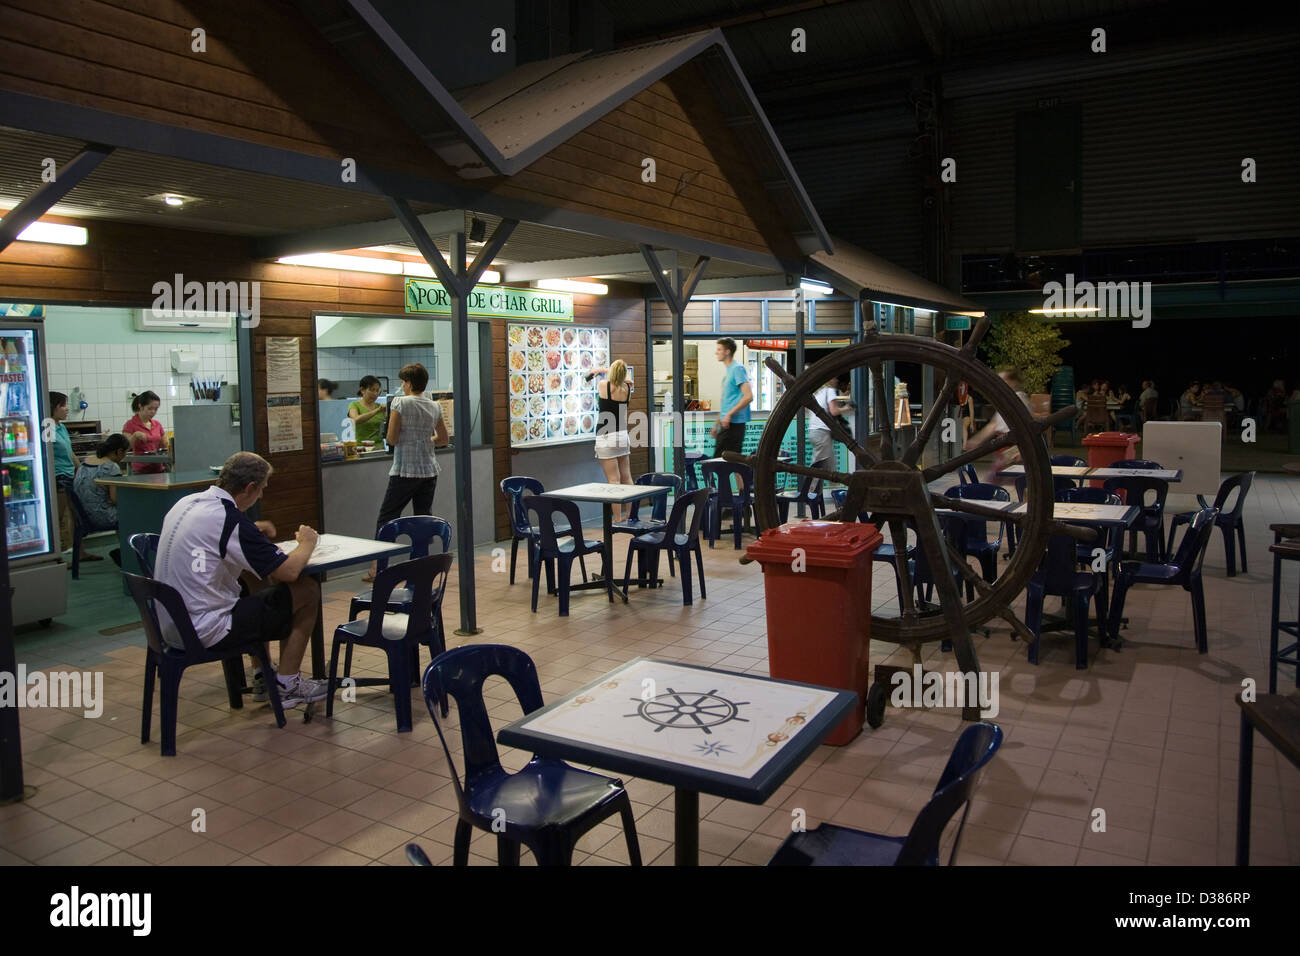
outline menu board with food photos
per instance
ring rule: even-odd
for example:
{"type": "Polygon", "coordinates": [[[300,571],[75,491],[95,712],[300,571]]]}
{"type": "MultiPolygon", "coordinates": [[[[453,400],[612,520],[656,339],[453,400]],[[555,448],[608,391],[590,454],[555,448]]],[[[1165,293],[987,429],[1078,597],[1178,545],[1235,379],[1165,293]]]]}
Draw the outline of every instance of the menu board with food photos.
{"type": "Polygon", "coordinates": [[[598,422],[597,379],[587,380],[592,370],[609,366],[609,331],[604,327],[510,323],[507,328],[507,384],[511,447],[535,447],[594,439],[598,422]]]}

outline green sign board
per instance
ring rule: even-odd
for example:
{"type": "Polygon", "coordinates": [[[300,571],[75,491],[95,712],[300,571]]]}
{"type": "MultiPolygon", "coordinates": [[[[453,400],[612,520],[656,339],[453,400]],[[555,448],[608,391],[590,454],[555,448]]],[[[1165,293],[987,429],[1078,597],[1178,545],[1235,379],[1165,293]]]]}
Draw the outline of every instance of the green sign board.
{"type": "Polygon", "coordinates": [[[945,316],[945,331],[962,331],[969,330],[972,325],[972,320],[970,316],[955,315],[957,316],[945,316]]]}
{"type": "MultiPolygon", "coordinates": [[[[573,322],[573,303],[572,294],[545,290],[513,288],[487,285],[475,287],[468,297],[468,310],[469,314],[511,318],[569,322],[573,322]]],[[[405,281],[405,312],[412,313],[449,315],[451,311],[451,298],[438,281],[408,277],[405,281]]]]}

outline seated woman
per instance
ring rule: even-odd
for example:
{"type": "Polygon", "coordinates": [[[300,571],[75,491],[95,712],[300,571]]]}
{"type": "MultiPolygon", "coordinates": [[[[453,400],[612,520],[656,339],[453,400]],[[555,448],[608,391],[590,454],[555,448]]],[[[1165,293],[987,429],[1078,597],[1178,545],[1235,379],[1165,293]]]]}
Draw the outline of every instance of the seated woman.
{"type": "Polygon", "coordinates": [[[116,488],[96,484],[96,479],[122,476],[121,464],[130,447],[128,439],[123,434],[112,434],[98,445],[93,455],[88,455],[74,477],[73,490],[92,524],[92,530],[106,530],[117,527],[116,488]]]}

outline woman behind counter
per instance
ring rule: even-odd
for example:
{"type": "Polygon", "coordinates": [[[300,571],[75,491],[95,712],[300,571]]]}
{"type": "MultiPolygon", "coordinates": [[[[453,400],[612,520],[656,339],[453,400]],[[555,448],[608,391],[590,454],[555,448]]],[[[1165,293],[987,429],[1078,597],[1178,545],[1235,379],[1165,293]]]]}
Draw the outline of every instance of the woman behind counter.
{"type": "MultiPolygon", "coordinates": [[[[165,446],[165,437],[163,427],[155,418],[160,405],[160,397],[152,391],[147,390],[135,396],[130,407],[135,414],[123,425],[122,432],[132,445],[130,453],[137,455],[156,453],[165,446]]],[[[158,473],[164,471],[163,465],[158,463],[136,463],[131,466],[134,473],[158,473]]]]}
{"type": "Polygon", "coordinates": [[[348,415],[355,425],[355,441],[360,442],[380,442],[382,434],[383,415],[386,408],[376,402],[382,388],[379,379],[371,375],[367,375],[359,381],[358,395],[361,400],[352,402],[348,408],[348,415]]]}
{"type": "MultiPolygon", "coordinates": [[[[424,396],[429,377],[427,369],[420,363],[410,363],[399,370],[403,394],[394,398],[390,405],[389,423],[386,438],[388,445],[394,449],[394,459],[389,474],[389,481],[376,524],[376,533],[387,522],[400,516],[408,503],[414,501],[414,515],[431,515],[439,468],[434,453],[434,447],[444,447],[449,440],[440,405],[424,396]]],[[[362,579],[367,582],[373,581],[376,566],[372,564],[369,574],[362,579]]]]}

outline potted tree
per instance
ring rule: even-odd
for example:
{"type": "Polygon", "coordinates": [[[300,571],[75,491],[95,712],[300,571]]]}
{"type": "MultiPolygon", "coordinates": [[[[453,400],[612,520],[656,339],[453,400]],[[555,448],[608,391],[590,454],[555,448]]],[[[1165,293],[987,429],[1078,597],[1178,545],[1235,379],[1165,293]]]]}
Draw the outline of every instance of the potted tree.
{"type": "Polygon", "coordinates": [[[990,331],[980,346],[985,358],[993,367],[1012,366],[1020,373],[1021,386],[1030,396],[1030,409],[1037,416],[1044,416],[1050,413],[1051,399],[1049,388],[1052,377],[1062,364],[1060,354],[1070,343],[1062,335],[1058,325],[1042,321],[1025,311],[994,313],[990,331]]]}

